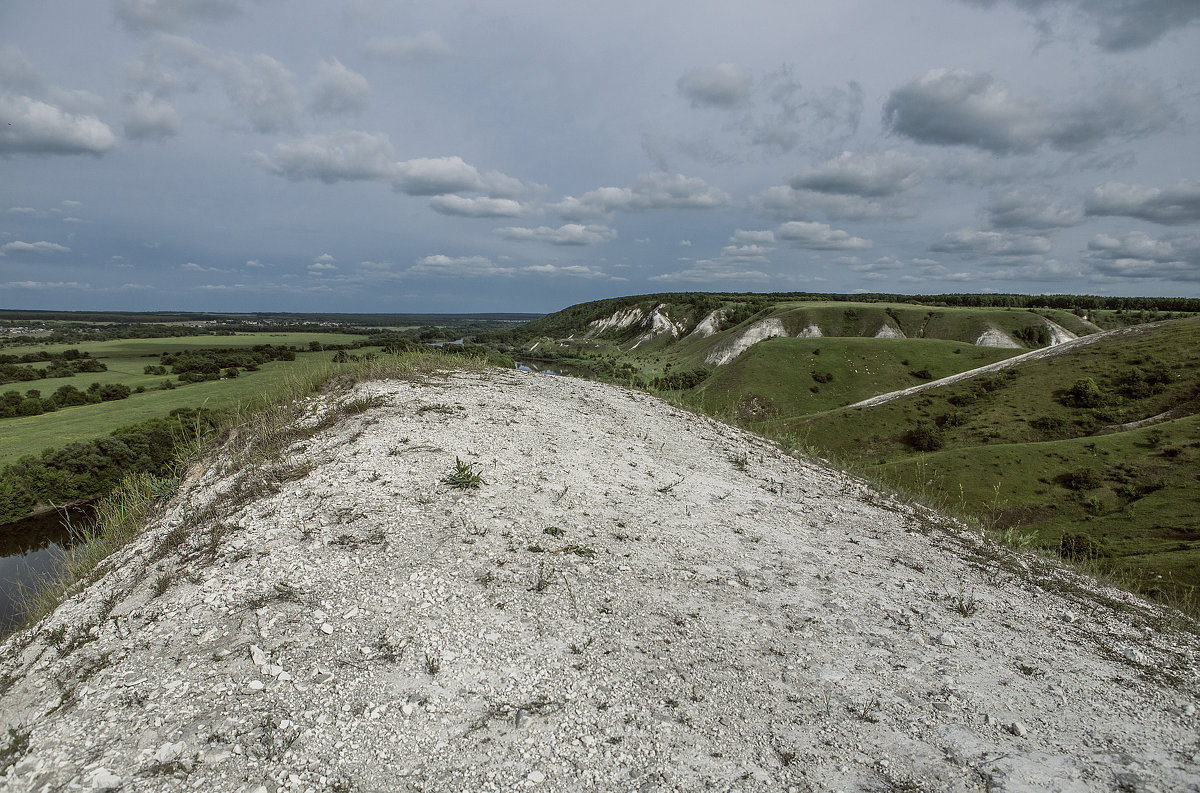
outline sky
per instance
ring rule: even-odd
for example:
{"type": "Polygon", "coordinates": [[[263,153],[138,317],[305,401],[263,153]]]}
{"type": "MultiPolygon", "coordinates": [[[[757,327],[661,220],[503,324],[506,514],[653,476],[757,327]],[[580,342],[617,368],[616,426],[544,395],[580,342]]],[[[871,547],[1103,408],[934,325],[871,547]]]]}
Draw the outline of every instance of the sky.
{"type": "Polygon", "coordinates": [[[659,2],[312,0],[5,0],[0,6],[0,309],[352,312],[550,312],[587,299],[670,291],[992,292],[1200,297],[1200,3],[1196,0],[770,0],[659,2]]]}

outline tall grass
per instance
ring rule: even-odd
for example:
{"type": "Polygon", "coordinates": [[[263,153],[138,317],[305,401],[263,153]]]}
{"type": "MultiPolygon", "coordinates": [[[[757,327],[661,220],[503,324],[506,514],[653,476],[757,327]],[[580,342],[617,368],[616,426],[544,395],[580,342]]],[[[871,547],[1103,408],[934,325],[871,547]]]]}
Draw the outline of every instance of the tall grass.
{"type": "Polygon", "coordinates": [[[175,494],[189,467],[213,463],[220,455],[227,463],[230,471],[250,472],[260,477],[271,477],[271,466],[289,445],[362,409],[351,403],[339,403],[336,397],[361,382],[385,379],[420,380],[456,371],[483,372],[493,368],[486,361],[462,355],[420,351],[381,355],[373,358],[299,371],[277,388],[219,414],[215,429],[207,430],[200,425],[182,428],[170,475],[131,474],[97,502],[95,517],[87,526],[71,527],[71,540],[56,574],[34,586],[22,599],[23,620],[19,629],[36,624],[66,599],[97,578],[103,561],[142,534],[159,509],[175,494]],[[333,397],[319,416],[311,398],[320,394],[333,397]]]}

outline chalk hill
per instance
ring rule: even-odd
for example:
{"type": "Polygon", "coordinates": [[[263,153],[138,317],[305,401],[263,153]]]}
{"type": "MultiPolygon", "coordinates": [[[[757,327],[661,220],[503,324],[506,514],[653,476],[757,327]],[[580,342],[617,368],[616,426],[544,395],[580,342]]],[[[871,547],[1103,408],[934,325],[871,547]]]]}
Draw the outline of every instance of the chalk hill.
{"type": "MultiPolygon", "coordinates": [[[[1006,550],[814,461],[795,459],[752,436],[641,394],[587,381],[498,371],[419,383],[375,380],[358,388],[373,406],[293,444],[278,457],[247,462],[230,451],[195,473],[139,540],[101,566],[97,579],[38,625],[5,641],[2,651],[0,778],[9,790],[715,790],[1195,791],[1200,774],[1196,703],[1200,642],[1158,607],[1006,550]],[[457,462],[485,480],[476,490],[445,484],[457,462]]],[[[306,421],[315,426],[344,394],[313,401],[306,421]]]]}

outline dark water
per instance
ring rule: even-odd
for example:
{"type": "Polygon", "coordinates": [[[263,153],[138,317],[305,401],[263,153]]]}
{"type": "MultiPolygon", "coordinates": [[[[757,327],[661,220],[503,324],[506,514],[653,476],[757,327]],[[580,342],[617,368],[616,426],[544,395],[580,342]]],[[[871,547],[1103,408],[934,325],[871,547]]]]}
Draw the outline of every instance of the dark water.
{"type": "Polygon", "coordinates": [[[564,366],[554,362],[527,361],[516,361],[516,369],[520,371],[557,375],[583,377],[591,377],[592,373],[584,368],[578,367],[564,366]]]}
{"type": "Polygon", "coordinates": [[[83,504],[39,514],[15,522],[0,524],[0,631],[6,631],[22,617],[20,605],[23,592],[28,593],[41,582],[53,576],[58,570],[63,551],[71,546],[71,526],[80,527],[86,525],[93,515],[92,504],[83,504]]]}

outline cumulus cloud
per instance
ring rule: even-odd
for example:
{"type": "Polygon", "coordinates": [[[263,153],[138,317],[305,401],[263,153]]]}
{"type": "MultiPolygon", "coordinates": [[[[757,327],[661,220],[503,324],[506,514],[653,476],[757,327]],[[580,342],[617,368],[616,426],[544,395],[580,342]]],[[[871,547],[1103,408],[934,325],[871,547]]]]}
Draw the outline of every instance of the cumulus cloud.
{"type": "Polygon", "coordinates": [[[508,240],[547,242],[554,245],[587,246],[610,241],[617,237],[617,233],[614,229],[601,225],[566,224],[557,228],[542,226],[536,228],[516,227],[507,227],[495,229],[496,234],[508,240]]]}
{"type": "Polygon", "coordinates": [[[1015,188],[994,193],[986,208],[991,228],[1044,230],[1074,226],[1084,221],[1081,209],[1061,206],[1053,194],[1034,188],[1015,188]]]}
{"type": "Polygon", "coordinates": [[[895,149],[876,153],[858,153],[845,151],[819,166],[796,175],[789,182],[793,189],[835,194],[852,195],[874,198],[892,196],[910,190],[918,185],[929,168],[928,160],[895,149]]]}
{"type": "Polygon", "coordinates": [[[798,190],[786,185],[771,187],[753,197],[752,202],[762,214],[775,219],[784,220],[817,212],[824,213],[828,218],[838,220],[896,219],[913,217],[912,211],[896,200],[882,200],[853,195],[823,193],[807,190],[798,190]]]}
{"type": "Polygon", "coordinates": [[[750,94],[751,82],[750,75],[741,66],[731,63],[722,63],[713,67],[692,69],[684,73],[677,82],[677,88],[680,94],[690,100],[692,107],[734,108],[746,102],[750,94]]]}
{"type": "Polygon", "coordinates": [[[628,188],[604,187],[590,191],[577,198],[568,196],[553,207],[566,220],[579,221],[609,218],[617,211],[635,213],[659,210],[690,209],[712,209],[727,205],[730,200],[728,194],[718,188],[708,185],[703,179],[664,172],[654,172],[638,176],[633,186],[628,188]]]}
{"type": "Polygon", "coordinates": [[[661,283],[760,283],[770,280],[770,275],[760,270],[750,269],[733,262],[717,259],[701,259],[696,261],[688,260],[691,265],[680,270],[658,274],[650,277],[648,280],[661,283]]]}
{"type": "Polygon", "coordinates": [[[364,76],[349,69],[335,58],[329,61],[321,61],[313,77],[310,89],[311,95],[310,108],[314,114],[334,116],[359,113],[365,110],[372,93],[369,83],[364,76]]]}
{"type": "Polygon", "coordinates": [[[402,62],[428,62],[452,55],[452,51],[441,35],[433,31],[426,31],[414,36],[401,36],[391,35],[375,36],[368,39],[364,46],[364,54],[369,57],[402,62]]]}
{"type": "Polygon", "coordinates": [[[1067,151],[1084,151],[1109,138],[1136,138],[1161,129],[1177,118],[1174,111],[1155,87],[1127,82],[1110,85],[1090,102],[1052,106],[1039,98],[1019,95],[989,74],[959,70],[933,69],[911,82],[893,90],[884,106],[884,123],[895,133],[927,145],[968,146],[1001,154],[1028,153],[1045,146],[1067,151]]]}
{"type": "Polygon", "coordinates": [[[773,231],[769,230],[745,230],[737,229],[731,237],[730,241],[737,244],[751,244],[768,245],[775,243],[775,236],[773,231]]]}
{"type": "Polygon", "coordinates": [[[396,163],[396,155],[388,136],[383,133],[374,134],[351,130],[344,130],[336,132],[309,135],[300,139],[277,144],[270,156],[259,152],[254,153],[254,162],[269,172],[295,181],[314,179],[330,184],[342,181],[391,180],[396,163]]]}
{"type": "Polygon", "coordinates": [[[270,134],[292,129],[295,125],[298,109],[296,92],[292,82],[294,76],[279,61],[261,52],[245,57],[229,54],[220,59],[219,67],[227,94],[232,104],[245,115],[255,132],[270,134]]]}
{"type": "Polygon", "coordinates": [[[323,253],[313,259],[307,268],[310,274],[319,275],[339,269],[336,264],[337,259],[329,253],[323,253]]]}
{"type": "Polygon", "coordinates": [[[1156,188],[1113,182],[1108,182],[1094,188],[1085,202],[1085,212],[1091,216],[1127,216],[1164,225],[1177,225],[1200,222],[1200,179],[1185,179],[1164,188],[1156,188]]]}
{"type": "Polygon", "coordinates": [[[1157,239],[1143,232],[1134,231],[1120,237],[1104,234],[1096,235],[1088,244],[1086,260],[1096,271],[1109,276],[1121,278],[1149,278],[1191,282],[1200,281],[1200,236],[1183,236],[1165,239],[1157,239]]]}
{"type": "Polygon", "coordinates": [[[101,155],[116,146],[118,140],[110,128],[94,114],[72,112],[62,107],[24,95],[4,91],[0,96],[0,156],[14,153],[48,155],[86,154],[101,155]]]}
{"type": "Polygon", "coordinates": [[[1051,249],[1051,243],[1048,237],[1007,232],[966,229],[960,229],[943,234],[938,241],[929,246],[929,250],[934,252],[951,253],[970,258],[990,256],[995,257],[1026,256],[1047,254],[1051,249]]]}
{"type": "Polygon", "coordinates": [[[409,274],[442,277],[487,276],[509,276],[515,273],[514,268],[499,267],[490,259],[483,256],[453,257],[442,254],[437,254],[419,258],[415,265],[404,271],[409,274]]]}
{"type": "Polygon", "coordinates": [[[824,223],[800,221],[790,221],[780,225],[773,233],[777,240],[787,242],[796,247],[820,250],[861,250],[873,247],[873,243],[869,240],[853,236],[844,230],[834,229],[829,225],[824,223]]]}
{"type": "Polygon", "coordinates": [[[148,32],[178,29],[193,21],[215,22],[234,16],[240,11],[236,0],[117,0],[115,10],[117,17],[130,29],[137,32],[148,32]]]}
{"type": "Polygon", "coordinates": [[[451,194],[434,196],[430,202],[431,208],[442,214],[469,217],[519,217],[523,211],[521,204],[514,199],[482,197],[465,197],[451,194]]]}
{"type": "Polygon", "coordinates": [[[124,120],[124,129],[126,137],[136,140],[164,140],[180,133],[182,125],[181,118],[173,105],[147,91],[140,91],[126,95],[122,104],[124,120]]]}
{"type": "MultiPolygon", "coordinates": [[[[398,161],[387,134],[343,130],[337,132],[316,134],[277,144],[270,155],[256,151],[251,159],[266,171],[296,181],[316,179],[329,184],[345,181],[378,181],[390,183],[394,190],[410,195],[442,197],[434,208],[447,214],[465,214],[469,206],[443,198],[448,194],[467,193],[484,193],[492,197],[509,196],[525,188],[519,180],[496,171],[483,173],[457,156],[398,161]]],[[[499,216],[506,216],[511,204],[501,202],[493,204],[481,203],[473,207],[478,210],[506,211],[499,216]]]]}
{"type": "Polygon", "coordinates": [[[0,251],[7,253],[20,253],[43,254],[69,252],[70,248],[56,243],[45,241],[32,242],[14,241],[0,246],[0,251]]]}
{"type": "Polygon", "coordinates": [[[22,289],[37,290],[60,289],[91,289],[91,284],[72,281],[70,282],[44,282],[27,280],[25,281],[12,281],[4,283],[0,283],[0,287],[7,289],[22,289]]]}
{"type": "MultiPolygon", "coordinates": [[[[1097,28],[1095,43],[1103,49],[1112,52],[1122,52],[1148,46],[1161,38],[1169,32],[1183,29],[1200,21],[1200,6],[1192,0],[1007,0],[1010,4],[1033,15],[1041,28],[1050,29],[1051,23],[1048,13],[1057,8],[1068,8],[1088,18],[1097,28]]],[[[989,8],[999,4],[1002,0],[963,0],[969,4],[989,8]]]]}

